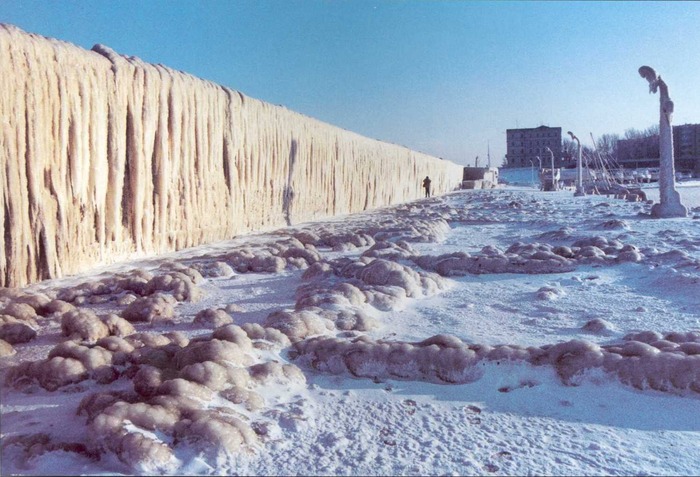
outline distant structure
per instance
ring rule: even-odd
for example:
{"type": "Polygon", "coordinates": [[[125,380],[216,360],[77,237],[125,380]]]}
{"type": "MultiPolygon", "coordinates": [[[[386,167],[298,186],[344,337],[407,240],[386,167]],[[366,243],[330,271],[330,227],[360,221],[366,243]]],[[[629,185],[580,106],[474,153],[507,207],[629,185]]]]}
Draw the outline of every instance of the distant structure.
{"type": "MultiPolygon", "coordinates": [[[[700,124],[686,124],[672,127],[673,135],[674,164],[677,171],[686,172],[691,172],[696,176],[700,176],[700,124]]],[[[659,167],[659,135],[653,135],[645,137],[618,140],[617,145],[617,160],[620,166],[628,168],[640,168],[659,167]]]]}
{"type": "Polygon", "coordinates": [[[677,171],[692,171],[696,177],[700,176],[700,124],[686,124],[673,127],[674,159],[677,171]]]}
{"type": "Polygon", "coordinates": [[[659,166],[659,135],[653,135],[651,136],[618,140],[616,148],[617,152],[617,162],[621,167],[630,168],[646,168],[659,166]]]}
{"type": "Polygon", "coordinates": [[[498,188],[499,172],[498,168],[490,167],[471,167],[467,166],[463,168],[463,179],[461,185],[461,189],[489,189],[498,188]]]}
{"type": "Polygon", "coordinates": [[[542,125],[536,128],[506,129],[507,139],[507,153],[506,155],[507,163],[505,167],[511,168],[526,167],[531,167],[531,163],[538,164],[537,156],[544,157],[548,157],[547,146],[553,152],[555,160],[555,167],[560,167],[563,165],[562,154],[562,131],[561,127],[550,127],[542,125]]]}

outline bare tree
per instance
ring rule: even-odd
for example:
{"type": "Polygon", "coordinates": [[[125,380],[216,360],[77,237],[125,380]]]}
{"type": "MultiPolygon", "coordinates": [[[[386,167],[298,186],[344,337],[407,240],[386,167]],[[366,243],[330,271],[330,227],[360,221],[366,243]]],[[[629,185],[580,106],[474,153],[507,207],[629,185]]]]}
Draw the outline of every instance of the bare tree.
{"type": "Polygon", "coordinates": [[[659,134],[659,124],[654,124],[643,130],[639,130],[632,128],[626,130],[624,134],[624,139],[637,139],[649,137],[654,136],[659,134]]]}
{"type": "Polygon", "coordinates": [[[633,128],[631,128],[624,131],[624,139],[636,139],[644,137],[643,132],[633,128]]]}
{"type": "Polygon", "coordinates": [[[578,147],[576,142],[568,138],[564,138],[562,144],[562,156],[568,158],[576,158],[578,153],[578,147]]]}
{"type": "Polygon", "coordinates": [[[596,142],[596,146],[598,150],[601,154],[606,154],[615,158],[617,154],[617,141],[621,138],[615,134],[603,134],[598,138],[596,142]]]}
{"type": "Polygon", "coordinates": [[[645,137],[658,136],[659,134],[659,125],[658,123],[650,126],[646,129],[644,131],[644,135],[645,137]]]}

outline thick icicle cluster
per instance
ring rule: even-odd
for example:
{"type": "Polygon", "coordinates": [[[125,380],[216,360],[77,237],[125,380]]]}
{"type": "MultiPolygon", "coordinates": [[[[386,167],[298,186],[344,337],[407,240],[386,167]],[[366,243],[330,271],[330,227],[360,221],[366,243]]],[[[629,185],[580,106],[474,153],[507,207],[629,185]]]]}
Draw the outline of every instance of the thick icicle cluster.
{"type": "Polygon", "coordinates": [[[436,194],[451,190],[460,182],[461,166],[395,145],[372,140],[172,69],[121,55],[99,44],[89,52],[73,45],[27,33],[8,25],[0,25],[0,113],[3,122],[0,138],[0,286],[19,286],[33,281],[65,275],[137,254],[167,252],[244,233],[404,202],[421,196],[421,179],[429,174],[436,194]]]}

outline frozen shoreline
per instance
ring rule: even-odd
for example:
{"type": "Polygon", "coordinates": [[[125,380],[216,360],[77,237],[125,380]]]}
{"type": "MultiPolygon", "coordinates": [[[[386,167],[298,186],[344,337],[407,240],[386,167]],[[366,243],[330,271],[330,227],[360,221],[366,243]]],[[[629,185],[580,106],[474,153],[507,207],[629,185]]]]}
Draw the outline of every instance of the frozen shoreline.
{"type": "MultiPolygon", "coordinates": [[[[251,452],[196,455],[196,447],[175,446],[176,465],[160,470],[171,474],[302,475],[341,474],[348,475],[520,475],[532,473],[554,475],[693,475],[700,466],[697,392],[665,392],[626,385],[610,374],[591,369],[566,386],[552,367],[533,366],[522,361],[483,362],[480,379],[462,384],[439,384],[413,379],[372,379],[320,372],[282,349],[248,351],[253,360],[275,360],[300,367],[306,381],[273,380],[254,388],[266,403],[260,412],[252,412],[218,398],[204,407],[224,406],[267,428],[251,452]]],[[[522,188],[487,191],[466,191],[324,222],[301,224],[291,230],[338,237],[358,229],[375,230],[375,239],[395,244],[409,237],[408,247],[378,249],[400,254],[390,260],[421,272],[405,251],[421,256],[461,252],[478,254],[486,247],[504,250],[517,242],[569,245],[588,236],[635,245],[644,255],[640,262],[576,264],[575,269],[559,273],[485,273],[443,277],[447,287],[386,302],[366,303],[359,308],[379,326],[350,335],[394,342],[416,342],[440,334],[450,334],[467,344],[539,346],[581,339],[599,346],[615,345],[631,332],[652,331],[659,333],[700,331],[699,297],[700,221],[692,219],[653,220],[646,217],[649,205],[599,197],[574,198],[569,192],[541,192],[522,188]],[[609,325],[595,333],[582,328],[588,321],[602,319],[609,325]],[[447,219],[449,229],[438,224],[447,219]]],[[[241,310],[231,313],[236,324],[263,323],[274,310],[294,309],[305,269],[289,265],[277,273],[240,273],[207,277],[198,285],[203,294],[199,301],[176,303],[173,323],[134,324],[138,331],[161,333],[180,331],[193,339],[213,331],[193,323],[193,317],[205,308],[236,304],[241,310]]],[[[52,442],[85,442],[85,416],[75,417],[77,402],[97,389],[127,389],[131,383],[126,375],[105,386],[90,380],[52,392],[35,386],[29,395],[2,384],[2,443],[22,434],[46,433],[52,442]]],[[[99,459],[41,444],[32,451],[18,444],[2,448],[2,473],[37,474],[113,474],[148,473],[147,468],[132,470],[107,451],[99,459]]],[[[146,261],[153,270],[172,261],[189,265],[208,263],[246,244],[282,244],[289,236],[289,228],[274,232],[198,248],[146,261]]],[[[64,339],[55,318],[40,319],[39,337],[17,347],[19,354],[2,360],[4,376],[8,365],[21,359],[38,359],[64,339]]],[[[327,246],[314,246],[322,260],[357,257],[370,247],[346,245],[333,250],[327,246]]],[[[123,312],[113,301],[91,305],[89,295],[85,307],[123,312]]],[[[48,292],[51,281],[31,288],[48,292]]],[[[349,332],[334,331],[327,336],[341,337],[349,332]]],[[[80,282],[77,277],[61,284],[80,282]]]]}

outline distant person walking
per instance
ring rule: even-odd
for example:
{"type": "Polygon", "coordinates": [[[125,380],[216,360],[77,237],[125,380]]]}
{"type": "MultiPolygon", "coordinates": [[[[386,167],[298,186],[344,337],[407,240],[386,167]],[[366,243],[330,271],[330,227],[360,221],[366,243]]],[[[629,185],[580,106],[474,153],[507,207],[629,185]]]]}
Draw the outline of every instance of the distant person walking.
{"type": "Polygon", "coordinates": [[[430,187],[431,181],[429,177],[427,175],[423,181],[423,186],[425,190],[425,197],[429,197],[431,196],[431,192],[430,187]]]}

